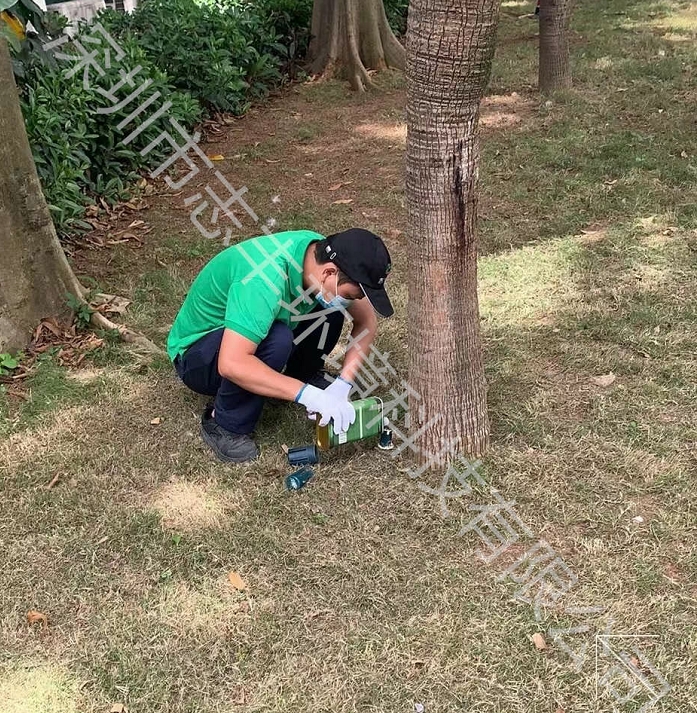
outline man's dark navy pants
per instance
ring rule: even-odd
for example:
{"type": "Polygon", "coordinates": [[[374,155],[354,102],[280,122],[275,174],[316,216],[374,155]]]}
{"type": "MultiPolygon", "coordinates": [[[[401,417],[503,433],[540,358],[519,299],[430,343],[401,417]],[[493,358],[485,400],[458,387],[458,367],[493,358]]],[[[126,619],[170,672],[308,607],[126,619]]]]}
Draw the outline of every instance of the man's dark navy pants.
{"type": "MultiPolygon", "coordinates": [[[[226,430],[240,434],[249,434],[253,431],[262,412],[265,397],[247,391],[218,374],[218,357],[224,330],[222,328],[206,335],[193,344],[184,354],[176,358],[174,363],[176,371],[186,386],[198,394],[214,396],[215,421],[226,430]]],[[[294,330],[280,322],[274,322],[267,336],[258,345],[255,356],[279,373],[286,367],[285,374],[304,382],[324,367],[324,356],[329,354],[339,340],[344,320],[343,314],[340,310],[330,312],[318,305],[313,312],[323,313],[315,320],[303,319],[294,330]],[[316,322],[317,326],[310,331],[309,327],[316,322]]]]}

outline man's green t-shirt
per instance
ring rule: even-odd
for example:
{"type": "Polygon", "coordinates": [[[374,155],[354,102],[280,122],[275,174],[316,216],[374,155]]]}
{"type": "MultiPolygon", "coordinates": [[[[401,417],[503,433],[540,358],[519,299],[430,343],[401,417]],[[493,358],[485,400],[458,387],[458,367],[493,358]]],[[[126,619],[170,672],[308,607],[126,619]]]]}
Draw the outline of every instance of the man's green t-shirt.
{"type": "Polygon", "coordinates": [[[196,341],[210,332],[225,327],[258,344],[266,337],[274,321],[280,321],[293,328],[299,324],[297,316],[309,313],[316,305],[312,299],[303,294],[302,266],[307,248],[314,241],[322,240],[324,236],[311,231],[288,231],[247,240],[223,250],[206,264],[194,281],[168,335],[167,348],[170,359],[182,354],[196,341]]]}

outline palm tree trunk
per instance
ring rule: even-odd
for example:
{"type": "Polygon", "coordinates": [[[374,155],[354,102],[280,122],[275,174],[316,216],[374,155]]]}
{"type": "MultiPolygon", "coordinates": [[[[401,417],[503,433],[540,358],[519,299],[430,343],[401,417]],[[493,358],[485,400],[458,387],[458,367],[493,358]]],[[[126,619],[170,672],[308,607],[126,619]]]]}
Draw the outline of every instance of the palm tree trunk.
{"type": "Polygon", "coordinates": [[[347,78],[354,89],[362,92],[371,82],[368,70],[382,70],[388,68],[404,69],[405,61],[404,49],[392,32],[387,20],[382,0],[315,0],[313,5],[312,36],[309,51],[312,72],[326,76],[337,76],[347,78]]]}
{"type": "Polygon", "coordinates": [[[560,89],[570,88],[572,84],[568,38],[568,29],[571,7],[571,0],[541,0],[539,18],[540,31],[539,44],[539,88],[541,93],[547,94],[560,89]]]}
{"type": "Polygon", "coordinates": [[[456,12],[447,0],[414,0],[410,6],[407,35],[408,128],[407,151],[407,198],[409,225],[409,297],[408,320],[410,355],[409,384],[420,395],[410,400],[410,414],[414,433],[427,426],[417,445],[421,448],[421,462],[445,463],[450,458],[446,444],[457,441],[456,451],[478,456],[487,449],[489,433],[477,297],[477,187],[479,156],[478,122],[481,102],[489,77],[494,51],[499,2],[495,0],[462,0],[456,12]]]}

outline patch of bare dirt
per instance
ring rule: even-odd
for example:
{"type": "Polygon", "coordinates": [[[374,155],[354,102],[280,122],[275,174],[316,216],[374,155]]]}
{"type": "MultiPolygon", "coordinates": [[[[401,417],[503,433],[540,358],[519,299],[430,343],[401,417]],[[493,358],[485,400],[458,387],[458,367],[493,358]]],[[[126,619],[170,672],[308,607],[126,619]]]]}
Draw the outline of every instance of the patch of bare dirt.
{"type": "MultiPolygon", "coordinates": [[[[167,266],[172,259],[166,247],[174,240],[185,246],[197,244],[202,237],[191,219],[192,208],[205,198],[213,208],[213,199],[205,190],[210,186],[224,200],[228,195],[215,175],[218,170],[234,189],[247,188],[244,198],[259,218],[257,223],[238,206],[230,208],[242,226],[232,228],[232,243],[259,234],[264,223],[273,229],[308,227],[325,233],[358,224],[378,231],[397,255],[405,241],[404,157],[407,130],[404,118],[405,94],[401,78],[393,75],[383,86],[360,97],[350,92],[342,82],[291,86],[265,104],[254,107],[243,117],[206,122],[202,128],[201,151],[212,161],[210,170],[197,158],[200,170],[178,190],[169,190],[162,180],[142,182],[143,196],[114,210],[101,209],[91,216],[95,230],[69,250],[78,273],[90,275],[110,288],[120,283],[120,294],[129,294],[121,277],[167,266]],[[196,203],[186,203],[197,195],[202,196],[196,203]]],[[[481,120],[484,131],[505,131],[522,128],[534,118],[535,100],[515,93],[485,98],[481,120]]],[[[201,258],[178,255],[176,261],[179,270],[193,277],[203,264],[201,258]]],[[[221,210],[216,227],[202,217],[200,222],[210,231],[230,224],[221,210]]],[[[181,160],[179,179],[189,170],[181,160]]]]}
{"type": "Polygon", "coordinates": [[[485,98],[482,103],[482,111],[480,123],[484,130],[509,128],[531,121],[537,109],[537,102],[531,97],[512,92],[508,95],[492,95],[485,98]]]}

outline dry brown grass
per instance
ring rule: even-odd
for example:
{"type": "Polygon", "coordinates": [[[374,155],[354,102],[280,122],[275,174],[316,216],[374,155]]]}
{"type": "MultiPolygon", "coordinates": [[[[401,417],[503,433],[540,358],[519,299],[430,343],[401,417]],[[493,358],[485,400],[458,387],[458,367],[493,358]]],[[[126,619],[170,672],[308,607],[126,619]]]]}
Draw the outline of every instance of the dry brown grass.
{"type": "Polygon", "coordinates": [[[6,671],[0,681],[0,697],[3,713],[40,713],[44,711],[59,711],[63,713],[80,713],[76,701],[77,687],[68,674],[60,666],[24,661],[15,668],[6,671]]]}
{"type": "MultiPolygon", "coordinates": [[[[495,577],[534,541],[521,541],[490,567],[476,558],[477,537],[457,535],[473,504],[487,502],[487,492],[450,502],[450,517],[443,517],[438,500],[405,477],[406,462],[362,445],[327,454],[307,489],[292,496],[281,485],[287,466],[280,446],[309,442],[312,428],[295,406],[268,407],[258,430],[262,458],[248,467],[223,466],[214,460],[197,435],[202,399],[187,393],[167,365],[139,366],[113,348],[86,374],[68,374],[46,362],[31,384],[31,399],[0,434],[0,541],[5,562],[0,579],[0,697],[12,713],[101,712],[121,700],[134,712],[197,713],[409,711],[422,702],[427,712],[598,713],[612,708],[607,697],[596,700],[593,665],[574,674],[567,653],[548,636],[548,650],[537,652],[530,634],[582,622],[551,611],[538,623],[530,606],[514,601],[515,585],[495,577]],[[48,630],[26,624],[29,608],[48,614],[48,630]],[[234,591],[226,576],[239,571],[248,589],[234,591]]],[[[633,132],[662,137],[643,91],[617,92],[611,82],[634,87],[622,73],[632,64],[655,70],[655,48],[645,34],[634,45],[607,3],[581,17],[592,36],[588,58],[575,57],[581,92],[540,111],[528,88],[534,69],[527,40],[502,45],[492,96],[485,105],[484,240],[480,287],[493,439],[483,472],[535,534],[548,540],[579,576],[566,604],[606,606],[590,632],[569,642],[580,647],[614,618],[616,632],[658,636],[644,641],[652,661],[674,687],[661,710],[682,713],[697,706],[697,604],[694,491],[697,458],[694,228],[675,206],[633,167],[610,186],[588,126],[607,126],[603,140],[631,140],[605,111],[620,113],[633,132]],[[592,63],[620,47],[627,57],[615,77],[598,77],[592,63]],[[618,378],[607,388],[590,378],[612,371],[618,378]],[[581,220],[575,214],[580,194],[591,208],[581,220]]],[[[403,89],[398,78],[387,76],[383,90],[357,99],[336,82],[296,87],[233,125],[227,138],[205,149],[229,157],[222,168],[285,226],[334,231],[356,222],[386,235],[396,263],[392,289],[398,317],[381,325],[379,343],[402,375],[406,372],[406,269],[403,176],[403,89]],[[331,205],[338,198],[353,198],[348,206],[331,205]]],[[[162,339],[193,274],[218,247],[200,240],[176,198],[155,195],[143,218],[154,226],[143,249],[77,252],[82,269],[135,300],[128,319],[162,339]]],[[[509,17],[502,36],[528,35],[530,27],[509,17]]],[[[643,147],[621,145],[616,162],[643,147]]],[[[435,474],[423,482],[438,488],[435,474]]]]}
{"type": "Polygon", "coordinates": [[[216,482],[205,485],[198,483],[174,482],[165,484],[157,489],[153,496],[151,506],[159,515],[164,526],[178,532],[188,532],[210,528],[234,526],[233,514],[235,509],[230,501],[232,499],[230,493],[221,489],[216,482]]]}

